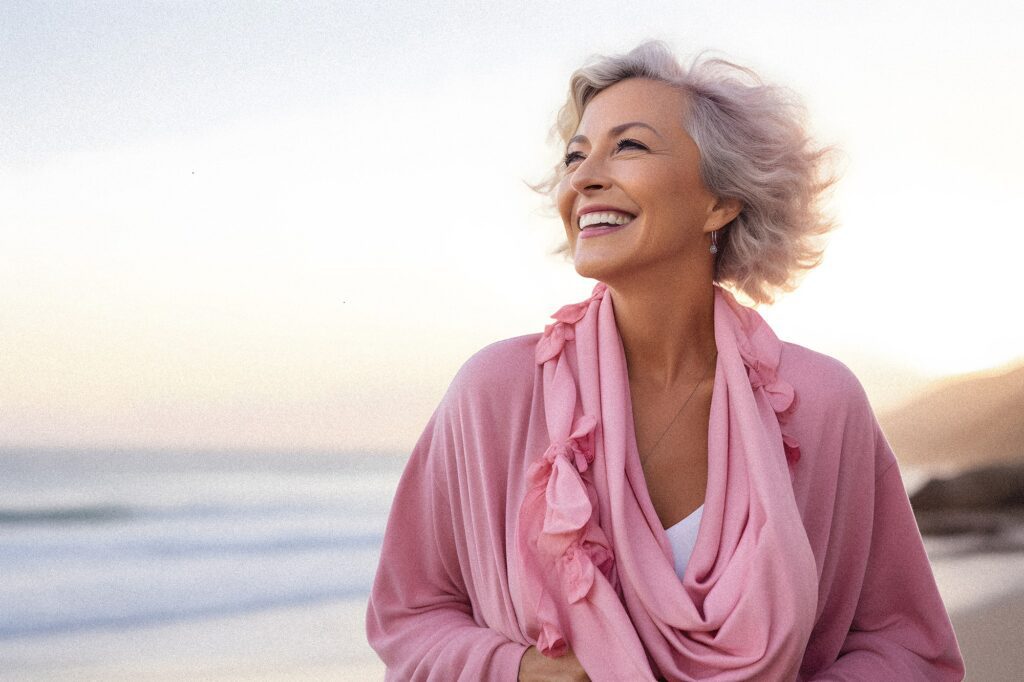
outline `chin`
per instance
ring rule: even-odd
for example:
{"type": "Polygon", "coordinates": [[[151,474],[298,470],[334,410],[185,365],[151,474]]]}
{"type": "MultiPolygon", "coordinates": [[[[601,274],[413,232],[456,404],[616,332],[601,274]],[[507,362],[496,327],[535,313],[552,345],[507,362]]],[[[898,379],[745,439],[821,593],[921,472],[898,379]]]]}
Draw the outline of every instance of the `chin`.
{"type": "Polygon", "coordinates": [[[611,263],[605,260],[587,259],[580,259],[576,258],[574,261],[574,266],[577,273],[582,277],[601,281],[607,283],[610,278],[614,278],[616,272],[621,270],[619,264],[611,263]]]}

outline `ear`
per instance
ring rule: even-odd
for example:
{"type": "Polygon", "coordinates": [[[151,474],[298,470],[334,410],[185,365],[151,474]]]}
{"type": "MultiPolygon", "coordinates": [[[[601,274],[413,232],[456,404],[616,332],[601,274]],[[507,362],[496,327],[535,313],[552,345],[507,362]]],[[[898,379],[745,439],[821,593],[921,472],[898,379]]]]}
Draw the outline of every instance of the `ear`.
{"type": "Polygon", "coordinates": [[[744,207],[741,200],[734,198],[723,198],[716,199],[712,207],[705,225],[705,232],[710,232],[723,227],[737,217],[744,207]]]}

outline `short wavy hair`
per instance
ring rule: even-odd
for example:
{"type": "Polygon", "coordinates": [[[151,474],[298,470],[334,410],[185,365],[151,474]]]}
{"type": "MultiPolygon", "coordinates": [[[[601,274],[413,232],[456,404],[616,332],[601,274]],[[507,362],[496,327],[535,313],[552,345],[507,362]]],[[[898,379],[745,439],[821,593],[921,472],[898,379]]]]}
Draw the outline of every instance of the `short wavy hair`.
{"type": "MultiPolygon", "coordinates": [[[[597,55],[571,75],[568,98],[559,111],[550,135],[565,144],[574,135],[586,106],[600,91],[628,78],[647,78],[667,83],[681,90],[688,98],[688,114],[681,113],[681,124],[700,150],[700,174],[706,189],[718,198],[738,198],[744,206],[738,216],[719,231],[714,280],[758,303],[772,303],[777,292],[795,289],[800,276],[821,262],[824,249],[823,236],[836,226],[823,209],[824,198],[838,178],[832,162],[839,150],[832,146],[816,146],[805,126],[806,111],[797,94],[786,88],[766,83],[752,70],[721,58],[705,58],[706,50],[697,55],[685,69],[662,41],[648,41],[621,55],[597,55]]],[[[531,188],[552,198],[564,171],[564,163],[558,163],[548,177],[531,188]]],[[[567,242],[554,253],[569,253],[567,242]]]]}

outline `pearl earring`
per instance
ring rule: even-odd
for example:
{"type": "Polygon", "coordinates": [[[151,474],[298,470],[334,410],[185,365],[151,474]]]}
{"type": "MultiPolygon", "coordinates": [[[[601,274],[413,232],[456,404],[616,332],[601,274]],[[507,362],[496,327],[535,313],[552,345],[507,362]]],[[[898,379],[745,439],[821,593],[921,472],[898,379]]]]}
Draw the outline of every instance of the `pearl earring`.
{"type": "Polygon", "coordinates": [[[711,245],[709,250],[712,255],[717,254],[718,250],[717,243],[717,230],[711,231],[711,245]]]}

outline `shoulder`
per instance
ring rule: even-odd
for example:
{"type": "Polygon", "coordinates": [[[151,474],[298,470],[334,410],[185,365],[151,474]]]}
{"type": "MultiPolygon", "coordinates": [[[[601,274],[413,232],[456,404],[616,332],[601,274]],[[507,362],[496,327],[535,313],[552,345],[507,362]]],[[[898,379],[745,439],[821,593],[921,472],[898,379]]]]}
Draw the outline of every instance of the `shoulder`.
{"type": "Polygon", "coordinates": [[[508,399],[520,394],[531,395],[538,367],[534,358],[535,348],[541,336],[539,332],[493,342],[476,352],[463,363],[452,382],[449,392],[462,399],[501,398],[508,399]]]}
{"type": "Polygon", "coordinates": [[[814,444],[811,450],[817,452],[820,458],[830,451],[845,460],[845,465],[868,471],[883,472],[895,459],[883,435],[864,388],[853,372],[842,362],[832,357],[796,344],[784,342],[779,369],[779,376],[792,385],[796,399],[791,424],[801,445],[814,444]]]}
{"type": "Polygon", "coordinates": [[[840,418],[855,415],[871,415],[871,410],[868,398],[862,385],[851,369],[838,359],[791,342],[783,342],[778,374],[793,387],[801,410],[811,410],[826,418],[840,418]]]}

